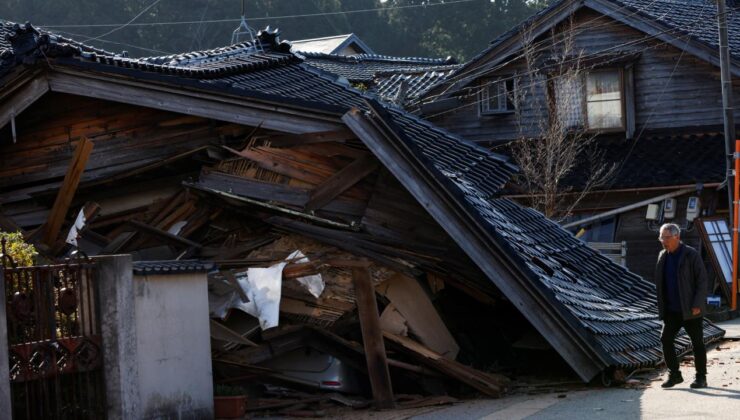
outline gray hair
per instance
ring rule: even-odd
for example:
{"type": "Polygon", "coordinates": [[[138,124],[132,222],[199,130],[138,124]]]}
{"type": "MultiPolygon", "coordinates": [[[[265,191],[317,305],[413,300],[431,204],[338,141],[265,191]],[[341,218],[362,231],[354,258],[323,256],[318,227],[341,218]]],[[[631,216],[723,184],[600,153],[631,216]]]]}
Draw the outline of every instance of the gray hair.
{"type": "Polygon", "coordinates": [[[665,223],[660,227],[660,231],[664,231],[664,230],[668,231],[674,236],[680,236],[681,231],[679,226],[677,224],[673,223],[665,223]]]}

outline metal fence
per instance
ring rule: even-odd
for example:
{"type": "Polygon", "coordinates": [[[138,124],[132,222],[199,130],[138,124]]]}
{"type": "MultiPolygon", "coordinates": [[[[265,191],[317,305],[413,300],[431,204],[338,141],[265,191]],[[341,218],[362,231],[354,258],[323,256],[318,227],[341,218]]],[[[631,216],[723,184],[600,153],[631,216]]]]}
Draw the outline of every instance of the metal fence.
{"type": "Polygon", "coordinates": [[[95,288],[93,284],[95,265],[85,257],[69,259],[62,263],[42,266],[18,267],[7,254],[3,240],[1,260],[4,274],[12,407],[14,419],[101,419],[105,417],[102,346],[95,288]]]}

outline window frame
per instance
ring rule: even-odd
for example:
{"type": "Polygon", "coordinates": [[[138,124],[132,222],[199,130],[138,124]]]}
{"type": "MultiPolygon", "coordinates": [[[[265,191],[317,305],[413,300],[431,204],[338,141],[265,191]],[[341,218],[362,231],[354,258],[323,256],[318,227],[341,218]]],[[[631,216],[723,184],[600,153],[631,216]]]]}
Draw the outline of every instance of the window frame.
{"type": "MultiPolygon", "coordinates": [[[[580,87],[579,85],[581,100],[580,108],[581,125],[569,128],[568,131],[571,132],[578,130],[582,130],[588,133],[626,133],[630,135],[629,121],[627,114],[628,109],[625,77],[628,71],[623,67],[604,67],[585,71],[579,76],[580,80],[580,87]],[[621,110],[620,127],[612,128],[591,128],[588,124],[588,82],[587,78],[589,74],[604,72],[616,72],[618,73],[621,110]]],[[[557,87],[554,79],[560,76],[556,73],[551,73],[548,78],[548,97],[549,115],[557,117],[558,105],[557,87]]]]}
{"type": "Polygon", "coordinates": [[[481,79],[480,88],[478,96],[478,105],[477,107],[479,116],[487,116],[506,115],[515,113],[516,109],[516,105],[513,98],[508,97],[516,92],[518,85],[517,80],[513,74],[508,76],[502,76],[494,78],[481,79]],[[494,84],[498,86],[504,85],[505,104],[505,108],[491,109],[485,107],[490,105],[491,98],[489,94],[491,88],[494,84]]]}
{"type": "Polygon", "coordinates": [[[627,131],[626,108],[626,103],[625,80],[624,81],[625,72],[623,67],[609,67],[591,70],[584,72],[582,86],[583,93],[582,110],[582,114],[584,129],[590,133],[618,133],[627,131]],[[617,71],[619,83],[620,103],[621,114],[620,115],[621,127],[607,128],[591,128],[588,123],[588,76],[595,73],[608,73],[617,71]]]}

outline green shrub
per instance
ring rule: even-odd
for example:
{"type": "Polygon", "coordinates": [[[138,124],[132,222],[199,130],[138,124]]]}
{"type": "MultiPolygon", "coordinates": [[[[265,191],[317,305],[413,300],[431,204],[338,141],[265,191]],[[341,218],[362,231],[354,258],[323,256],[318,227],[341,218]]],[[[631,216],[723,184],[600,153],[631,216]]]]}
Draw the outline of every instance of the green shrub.
{"type": "Polygon", "coordinates": [[[34,265],[34,261],[37,254],[38,254],[34,246],[25,242],[21,232],[9,233],[0,231],[0,240],[5,239],[6,243],[6,250],[8,254],[19,267],[24,266],[29,266],[34,265]]]}

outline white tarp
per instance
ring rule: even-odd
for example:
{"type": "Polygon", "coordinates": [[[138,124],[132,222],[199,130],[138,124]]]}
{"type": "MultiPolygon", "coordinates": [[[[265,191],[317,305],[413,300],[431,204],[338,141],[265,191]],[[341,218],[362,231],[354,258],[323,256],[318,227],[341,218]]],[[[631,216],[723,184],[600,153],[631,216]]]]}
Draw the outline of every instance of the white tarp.
{"type": "MultiPolygon", "coordinates": [[[[246,272],[234,273],[239,287],[243,290],[249,301],[244,303],[236,292],[219,297],[211,295],[210,304],[211,314],[221,318],[225,317],[229,309],[233,308],[241,310],[259,319],[260,327],[264,330],[278,326],[282,284],[282,273],[284,268],[289,262],[298,263],[305,263],[309,262],[308,258],[297,249],[287,257],[284,261],[267,268],[249,268],[246,272]]],[[[318,298],[323,291],[325,285],[320,274],[302,277],[297,279],[314,297],[318,298]]]]}
{"type": "Polygon", "coordinates": [[[86,219],[84,213],[84,209],[81,209],[73,225],[70,230],[66,239],[66,243],[76,246],[78,246],[77,240],[79,235],[79,231],[83,229],[86,223],[86,219]]]}

